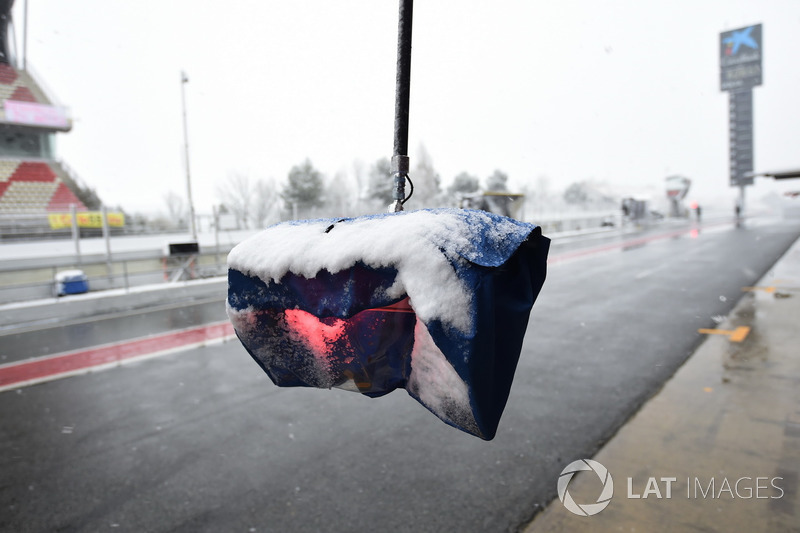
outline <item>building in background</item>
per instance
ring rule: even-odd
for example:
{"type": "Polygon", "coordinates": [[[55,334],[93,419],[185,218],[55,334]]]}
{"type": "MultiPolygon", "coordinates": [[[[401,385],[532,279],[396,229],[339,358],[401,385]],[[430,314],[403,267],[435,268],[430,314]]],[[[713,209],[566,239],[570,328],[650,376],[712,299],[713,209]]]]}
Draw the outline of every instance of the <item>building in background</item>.
{"type": "Polygon", "coordinates": [[[71,223],[68,215],[71,209],[86,216],[89,208],[98,208],[80,199],[81,193],[89,189],[81,186],[79,180],[69,168],[57,159],[55,151],[55,135],[71,131],[72,122],[68,109],[60,104],[31,69],[24,57],[16,56],[10,30],[13,26],[10,12],[15,0],[0,0],[0,241],[64,233],[69,236],[71,223]]]}

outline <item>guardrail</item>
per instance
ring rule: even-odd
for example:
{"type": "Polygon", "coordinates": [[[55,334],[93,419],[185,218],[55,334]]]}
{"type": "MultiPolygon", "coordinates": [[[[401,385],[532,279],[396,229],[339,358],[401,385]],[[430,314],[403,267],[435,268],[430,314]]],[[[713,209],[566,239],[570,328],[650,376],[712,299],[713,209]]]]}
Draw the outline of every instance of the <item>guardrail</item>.
{"type": "MultiPolygon", "coordinates": [[[[120,251],[99,253],[98,241],[92,241],[93,246],[87,247],[95,253],[83,254],[66,252],[44,258],[30,257],[0,261],[0,304],[55,297],[55,278],[58,272],[66,270],[81,270],[86,274],[90,291],[99,291],[111,289],[125,289],[148,284],[167,283],[171,280],[197,279],[226,275],[226,255],[235,244],[252,232],[246,231],[236,235],[224,234],[226,244],[203,245],[192,264],[186,265],[187,256],[180,258],[170,258],[165,250],[159,250],[150,243],[138,251],[120,251]]],[[[600,228],[623,227],[625,221],[618,211],[585,212],[531,217],[535,223],[541,226],[546,235],[587,231],[600,228]]],[[[43,242],[43,246],[53,245],[43,242]]],[[[219,234],[214,240],[219,241],[219,234]]],[[[67,241],[57,241],[62,244],[67,241]]]]}
{"type": "Polygon", "coordinates": [[[226,253],[214,251],[207,251],[181,261],[175,261],[156,253],[147,253],[129,254],[127,258],[117,257],[108,262],[104,256],[95,256],[84,258],[79,262],[67,260],[53,261],[43,264],[38,260],[7,262],[0,271],[0,304],[4,304],[45,298],[56,297],[56,286],[55,279],[58,272],[69,270],[81,270],[86,275],[90,292],[114,289],[130,289],[137,286],[222,276],[226,274],[226,253]]]}
{"type": "Polygon", "coordinates": [[[543,233],[557,233],[571,231],[577,231],[602,227],[621,227],[623,224],[623,218],[620,212],[616,211],[605,211],[582,213],[575,213],[534,217],[530,221],[535,223],[542,228],[543,233]]]}

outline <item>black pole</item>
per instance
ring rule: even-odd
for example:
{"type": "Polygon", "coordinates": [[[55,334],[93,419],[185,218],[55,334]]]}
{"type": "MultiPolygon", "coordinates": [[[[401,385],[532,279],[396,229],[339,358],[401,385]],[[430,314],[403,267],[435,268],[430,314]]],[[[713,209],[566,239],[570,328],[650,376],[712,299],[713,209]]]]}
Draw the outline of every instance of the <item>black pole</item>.
{"type": "Polygon", "coordinates": [[[394,179],[393,204],[393,211],[402,211],[402,202],[406,199],[405,192],[405,182],[409,170],[408,141],[411,61],[411,42],[413,11],[413,0],[400,0],[398,28],[397,68],[396,77],[396,91],[394,137],[394,147],[392,161],[392,174],[394,179]]]}
{"type": "Polygon", "coordinates": [[[394,155],[408,155],[408,135],[411,63],[411,47],[413,0],[400,0],[398,32],[398,39],[396,85],[395,123],[394,140],[394,155]]]}
{"type": "MultiPolygon", "coordinates": [[[[11,10],[15,0],[0,0],[0,63],[6,64],[10,64],[10,52],[13,48],[9,33],[9,23],[11,20],[11,10]]],[[[19,65],[19,57],[17,59],[19,65]]],[[[27,1],[26,3],[26,10],[27,8],[27,1]]]]}

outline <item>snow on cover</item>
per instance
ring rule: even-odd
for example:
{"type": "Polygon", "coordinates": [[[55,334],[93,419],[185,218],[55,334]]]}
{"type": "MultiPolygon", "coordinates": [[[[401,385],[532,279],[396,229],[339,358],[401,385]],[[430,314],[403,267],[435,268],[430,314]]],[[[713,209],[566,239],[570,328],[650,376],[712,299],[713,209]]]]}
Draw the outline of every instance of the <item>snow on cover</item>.
{"type": "MultiPolygon", "coordinates": [[[[380,215],[353,219],[298,221],[275,225],[237,245],[228,256],[228,267],[245,275],[258,278],[268,286],[279,283],[287,273],[312,279],[324,269],[332,274],[351,268],[358,262],[375,269],[392,268],[397,272],[394,282],[381,296],[398,300],[406,296],[417,317],[406,390],[441,419],[476,435],[481,435],[472,409],[470,389],[434,340],[426,324],[436,319],[470,337],[474,333],[472,319],[475,308],[469,284],[468,263],[491,267],[502,266],[536,226],[481,211],[438,209],[380,215]]],[[[285,309],[283,335],[304,346],[312,356],[291,369],[307,385],[328,388],[335,386],[348,390],[360,391],[352,380],[343,381],[331,362],[337,355],[331,352],[344,334],[344,320],[333,319],[324,324],[313,315],[298,309],[285,309]]],[[[259,361],[270,366],[272,361],[287,356],[279,337],[259,330],[257,315],[261,312],[251,307],[235,308],[228,302],[228,313],[242,341],[259,361]]]]}
{"type": "Polygon", "coordinates": [[[406,389],[419,398],[420,402],[440,418],[468,430],[474,434],[480,434],[471,409],[468,387],[436,345],[426,327],[418,318],[415,328],[415,340],[412,352],[411,371],[406,389]]]}
{"type": "Polygon", "coordinates": [[[398,272],[395,283],[387,292],[390,299],[409,295],[412,307],[423,322],[436,319],[467,333],[471,327],[470,305],[471,295],[458,275],[453,263],[465,260],[487,266],[499,266],[530,232],[533,226],[480,211],[438,209],[405,212],[341,220],[292,221],[275,225],[237,245],[228,255],[228,267],[259,278],[267,284],[278,282],[287,272],[313,279],[323,268],[333,274],[351,267],[359,261],[372,268],[392,267],[398,272]],[[500,260],[493,254],[484,253],[487,246],[504,257],[500,260]]]}

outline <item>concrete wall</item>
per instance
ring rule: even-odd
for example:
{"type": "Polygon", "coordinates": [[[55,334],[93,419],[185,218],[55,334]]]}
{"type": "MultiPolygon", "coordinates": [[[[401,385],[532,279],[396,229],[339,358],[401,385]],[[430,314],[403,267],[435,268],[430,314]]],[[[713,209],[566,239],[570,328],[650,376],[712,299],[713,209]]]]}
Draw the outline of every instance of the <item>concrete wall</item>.
{"type": "Polygon", "coordinates": [[[99,292],[48,298],[32,301],[0,305],[0,329],[10,329],[82,318],[185,301],[218,298],[222,306],[227,294],[227,277],[219,277],[208,279],[134,287],[129,290],[119,289],[99,292]]]}

